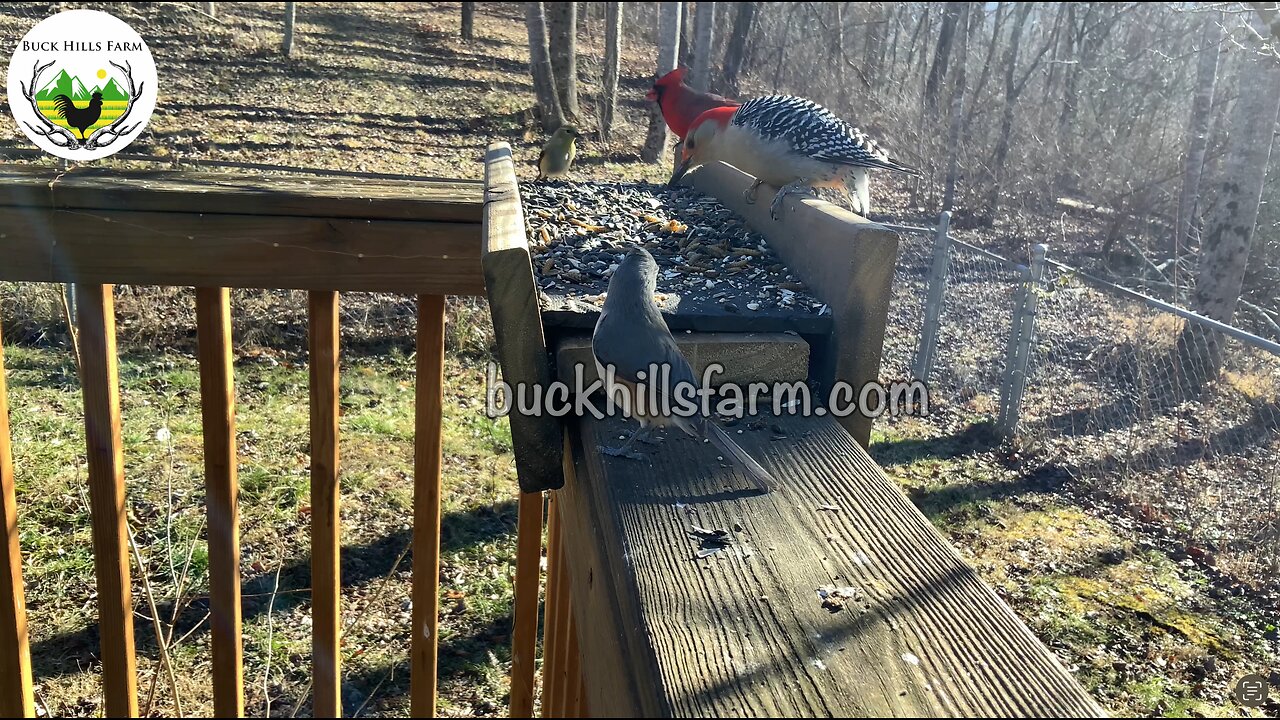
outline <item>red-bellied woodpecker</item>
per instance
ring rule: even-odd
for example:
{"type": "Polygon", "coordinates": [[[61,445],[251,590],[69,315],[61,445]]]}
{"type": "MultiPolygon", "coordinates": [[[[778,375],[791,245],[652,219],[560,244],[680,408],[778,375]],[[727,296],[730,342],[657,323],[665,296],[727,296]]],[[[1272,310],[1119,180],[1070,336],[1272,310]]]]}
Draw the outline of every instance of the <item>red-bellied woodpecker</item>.
{"type": "Polygon", "coordinates": [[[824,187],[838,188],[849,198],[847,183],[852,180],[858,196],[858,210],[865,215],[869,210],[870,201],[867,173],[869,169],[887,169],[918,176],[918,171],[895,161],[867,135],[811,101],[791,96],[770,96],[753,99],[738,107],[715,108],[704,113],[695,120],[685,141],[680,165],[670,181],[674,184],[693,165],[718,160],[732,165],[758,179],[746,192],[747,202],[754,202],[756,188],[764,182],[780,188],[771,205],[771,216],[776,220],[783,199],[788,195],[824,187]]]}

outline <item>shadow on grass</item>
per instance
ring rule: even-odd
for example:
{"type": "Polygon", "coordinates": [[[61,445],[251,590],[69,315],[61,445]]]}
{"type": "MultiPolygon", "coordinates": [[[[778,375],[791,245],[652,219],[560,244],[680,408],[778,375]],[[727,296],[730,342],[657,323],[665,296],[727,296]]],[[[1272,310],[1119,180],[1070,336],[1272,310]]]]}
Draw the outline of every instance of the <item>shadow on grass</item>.
{"type": "Polygon", "coordinates": [[[992,423],[984,422],[967,426],[959,433],[931,438],[890,440],[873,444],[868,454],[881,466],[903,466],[930,459],[955,459],[993,450],[1002,443],[992,423]]]}
{"type": "MultiPolygon", "coordinates": [[[[282,613],[308,602],[310,597],[310,557],[308,553],[288,561],[280,571],[279,584],[273,608],[270,599],[275,582],[275,570],[269,570],[246,577],[242,583],[242,618],[247,623],[267,612],[282,613]]],[[[516,502],[511,501],[445,514],[441,526],[441,553],[459,552],[489,540],[514,534],[516,525],[516,502]]],[[[81,672],[96,659],[100,641],[99,627],[94,623],[32,644],[31,651],[34,672],[39,676],[59,676],[81,672]]],[[[366,543],[342,548],[342,586],[347,589],[364,586],[388,576],[396,562],[412,541],[412,532],[407,530],[392,533],[366,543]]],[[[192,601],[178,617],[176,636],[181,636],[202,624],[189,642],[209,633],[204,618],[209,608],[207,596],[192,601]]],[[[135,619],[136,645],[140,654],[158,659],[152,623],[138,615],[135,619]]],[[[161,618],[171,617],[172,603],[158,604],[161,618]]],[[[412,555],[409,551],[400,564],[400,570],[412,568],[412,555]]],[[[134,596],[135,606],[145,608],[144,598],[134,596]]]]}

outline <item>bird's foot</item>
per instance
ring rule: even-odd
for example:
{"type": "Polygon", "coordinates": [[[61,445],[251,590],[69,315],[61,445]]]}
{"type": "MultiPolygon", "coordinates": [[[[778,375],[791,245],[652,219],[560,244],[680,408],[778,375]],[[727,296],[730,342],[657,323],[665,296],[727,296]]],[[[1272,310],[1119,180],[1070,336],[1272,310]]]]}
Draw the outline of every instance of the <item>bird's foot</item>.
{"type": "Polygon", "coordinates": [[[755,203],[757,199],[758,191],[759,186],[764,182],[760,180],[756,180],[743,193],[743,198],[746,203],[750,205],[755,203]]]}
{"type": "Polygon", "coordinates": [[[636,438],[636,440],[651,446],[656,446],[662,443],[663,438],[661,437],[650,435],[641,435],[636,438]]]}
{"type": "Polygon", "coordinates": [[[613,457],[620,457],[633,460],[644,460],[645,456],[640,453],[626,450],[625,448],[621,448],[604,446],[599,446],[599,450],[604,454],[613,457]]]}
{"type": "Polygon", "coordinates": [[[775,221],[781,220],[780,213],[784,201],[788,196],[796,194],[802,194],[816,197],[816,191],[808,184],[802,180],[798,180],[783,187],[775,196],[770,208],[770,216],[775,221]]]}

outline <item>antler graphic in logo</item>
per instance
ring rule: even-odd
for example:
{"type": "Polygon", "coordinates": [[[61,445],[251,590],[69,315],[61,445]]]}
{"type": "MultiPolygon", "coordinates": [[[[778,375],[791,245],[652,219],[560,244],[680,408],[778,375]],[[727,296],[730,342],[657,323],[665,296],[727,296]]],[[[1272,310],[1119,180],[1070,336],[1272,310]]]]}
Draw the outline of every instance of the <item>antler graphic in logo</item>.
{"type": "Polygon", "coordinates": [[[40,121],[41,127],[37,127],[28,122],[23,122],[31,131],[47,139],[56,146],[72,150],[94,150],[107,147],[136,130],[144,121],[139,121],[132,124],[126,123],[137,99],[142,93],[145,83],[135,83],[131,64],[127,61],[122,65],[115,62],[108,63],[123,73],[128,87],[126,108],[111,123],[96,130],[86,139],[76,137],[72,131],[55,124],[40,110],[36,95],[40,75],[53,65],[54,60],[42,65],[37,60],[29,87],[19,82],[23,95],[30,103],[36,118],[40,121]]]}

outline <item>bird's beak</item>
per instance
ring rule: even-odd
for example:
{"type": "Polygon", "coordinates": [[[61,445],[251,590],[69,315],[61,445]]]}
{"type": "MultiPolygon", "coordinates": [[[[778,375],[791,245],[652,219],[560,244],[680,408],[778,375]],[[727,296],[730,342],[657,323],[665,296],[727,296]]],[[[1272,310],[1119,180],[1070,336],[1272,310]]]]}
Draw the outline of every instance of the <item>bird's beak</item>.
{"type": "Polygon", "coordinates": [[[691,167],[693,158],[686,155],[682,161],[675,170],[668,182],[668,187],[675,187],[691,167]]]}

